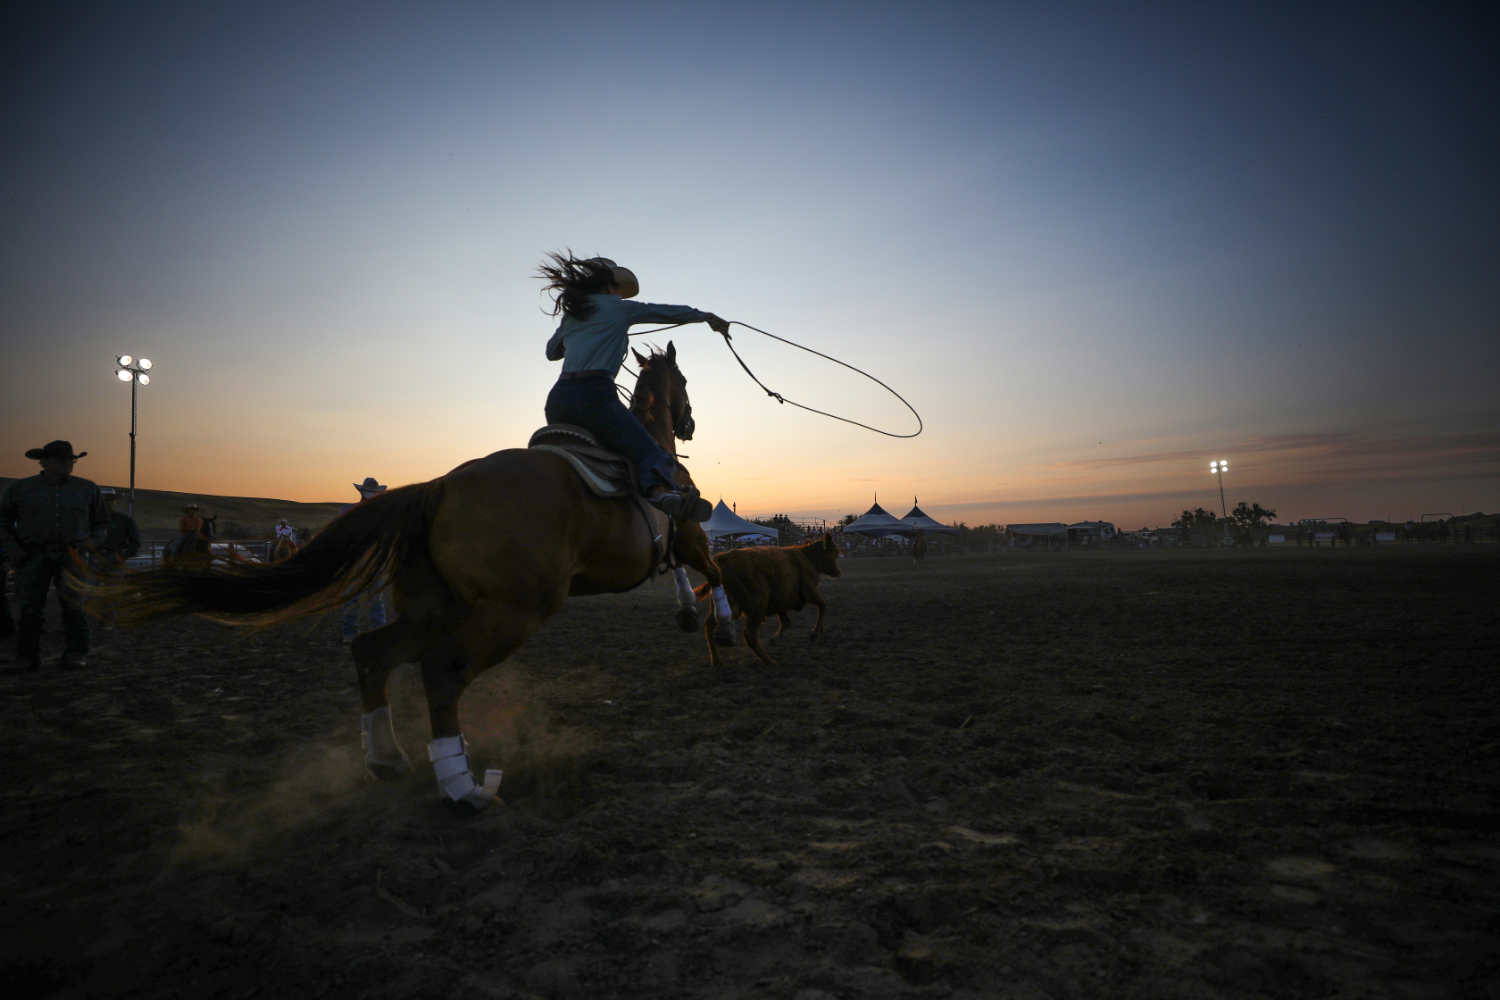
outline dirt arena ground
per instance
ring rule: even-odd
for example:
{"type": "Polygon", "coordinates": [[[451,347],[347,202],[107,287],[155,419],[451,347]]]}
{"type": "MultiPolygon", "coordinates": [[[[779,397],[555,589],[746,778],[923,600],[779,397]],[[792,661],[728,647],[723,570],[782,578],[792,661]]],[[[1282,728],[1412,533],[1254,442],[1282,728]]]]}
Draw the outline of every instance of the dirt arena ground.
{"type": "Polygon", "coordinates": [[[434,798],[421,687],[407,670],[392,685],[398,731],[418,770],[407,784],[378,785],[363,776],[352,671],[331,618],[246,636],[190,619],[131,633],[103,631],[88,671],[0,677],[3,782],[0,986],[8,997],[607,998],[1479,997],[1500,995],[1500,614],[1500,552],[1432,548],[1388,550],[1113,553],[932,559],[918,571],[902,559],[847,560],[845,577],[822,585],[830,606],[826,638],[809,644],[810,610],[771,649],[781,666],[764,670],[739,646],[713,676],[700,637],[674,630],[670,583],[570,603],[507,667],[487,674],[464,700],[465,722],[479,765],[504,766],[506,805],[472,821],[451,820],[434,798]]]}

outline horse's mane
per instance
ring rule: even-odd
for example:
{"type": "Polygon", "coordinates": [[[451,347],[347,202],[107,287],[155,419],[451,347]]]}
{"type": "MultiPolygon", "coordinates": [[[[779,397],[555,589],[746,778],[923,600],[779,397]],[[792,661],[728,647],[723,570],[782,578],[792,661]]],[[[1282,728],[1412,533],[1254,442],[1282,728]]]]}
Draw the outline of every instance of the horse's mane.
{"type": "Polygon", "coordinates": [[[666,352],[653,347],[651,354],[644,359],[631,399],[629,410],[636,418],[644,423],[647,412],[652,400],[652,393],[659,391],[659,386],[653,382],[648,382],[648,376],[654,377],[657,381],[671,370],[667,367],[654,364],[657,360],[667,358],[666,352]],[[644,388],[652,391],[643,392],[644,388]]]}

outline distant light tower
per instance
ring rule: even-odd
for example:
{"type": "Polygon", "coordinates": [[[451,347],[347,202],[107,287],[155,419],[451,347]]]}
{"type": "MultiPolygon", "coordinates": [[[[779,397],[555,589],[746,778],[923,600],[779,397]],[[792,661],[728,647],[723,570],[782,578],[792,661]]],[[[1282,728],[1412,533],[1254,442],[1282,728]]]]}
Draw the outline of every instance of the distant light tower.
{"type": "Polygon", "coordinates": [[[117,356],[118,367],[116,374],[120,381],[130,383],[132,388],[131,405],[130,462],[129,515],[134,518],[134,503],[136,456],[137,416],[137,386],[150,384],[150,377],[148,373],[153,366],[151,360],[144,358],[134,358],[127,354],[117,356]]]}
{"type": "Polygon", "coordinates": [[[1222,475],[1227,469],[1227,461],[1211,461],[1211,473],[1216,474],[1218,478],[1219,487],[1221,495],[1221,512],[1224,522],[1224,530],[1225,538],[1228,539],[1227,505],[1224,496],[1222,481],[1222,475]]]}

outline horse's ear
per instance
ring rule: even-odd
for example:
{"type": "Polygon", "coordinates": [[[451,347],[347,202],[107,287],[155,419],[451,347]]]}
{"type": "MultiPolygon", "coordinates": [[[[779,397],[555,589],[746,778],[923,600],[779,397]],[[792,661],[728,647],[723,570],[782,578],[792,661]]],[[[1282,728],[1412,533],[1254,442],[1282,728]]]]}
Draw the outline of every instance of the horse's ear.
{"type": "Polygon", "coordinates": [[[648,359],[640,354],[640,353],[632,347],[632,353],[640,366],[644,366],[648,364],[648,359]]]}
{"type": "Polygon", "coordinates": [[[836,543],[830,531],[823,534],[823,541],[824,547],[831,550],[836,549],[836,543]]]}
{"type": "Polygon", "coordinates": [[[666,352],[666,356],[669,362],[675,363],[675,346],[673,342],[669,340],[668,346],[666,352]]]}

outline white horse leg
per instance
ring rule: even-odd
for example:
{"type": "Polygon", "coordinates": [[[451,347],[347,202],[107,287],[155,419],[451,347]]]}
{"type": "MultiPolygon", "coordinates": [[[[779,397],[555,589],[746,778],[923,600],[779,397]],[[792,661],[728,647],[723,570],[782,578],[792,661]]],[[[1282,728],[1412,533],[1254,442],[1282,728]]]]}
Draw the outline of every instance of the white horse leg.
{"type": "Polygon", "coordinates": [[[370,771],[378,777],[393,777],[410,771],[412,766],[406,755],[399,745],[394,733],[389,706],[383,706],[361,716],[360,725],[362,746],[365,751],[365,762],[370,771]]]}
{"type": "Polygon", "coordinates": [[[483,786],[476,783],[472,774],[463,736],[459,735],[432,740],[429,745],[429,758],[433,764],[440,793],[457,809],[467,812],[479,812],[496,800],[498,788],[502,778],[502,771],[497,769],[486,770],[483,786]]]}
{"type": "Polygon", "coordinates": [[[694,590],[690,583],[686,567],[678,566],[673,568],[672,573],[679,607],[690,607],[695,605],[696,601],[694,590]]]}
{"type": "Polygon", "coordinates": [[[696,630],[698,623],[698,616],[696,608],[696,598],[685,567],[675,566],[672,572],[679,607],[675,616],[680,628],[687,633],[696,630]]]}
{"type": "Polygon", "coordinates": [[[728,622],[731,618],[731,611],[722,585],[713,588],[711,592],[713,599],[716,618],[721,622],[728,622]]]}

